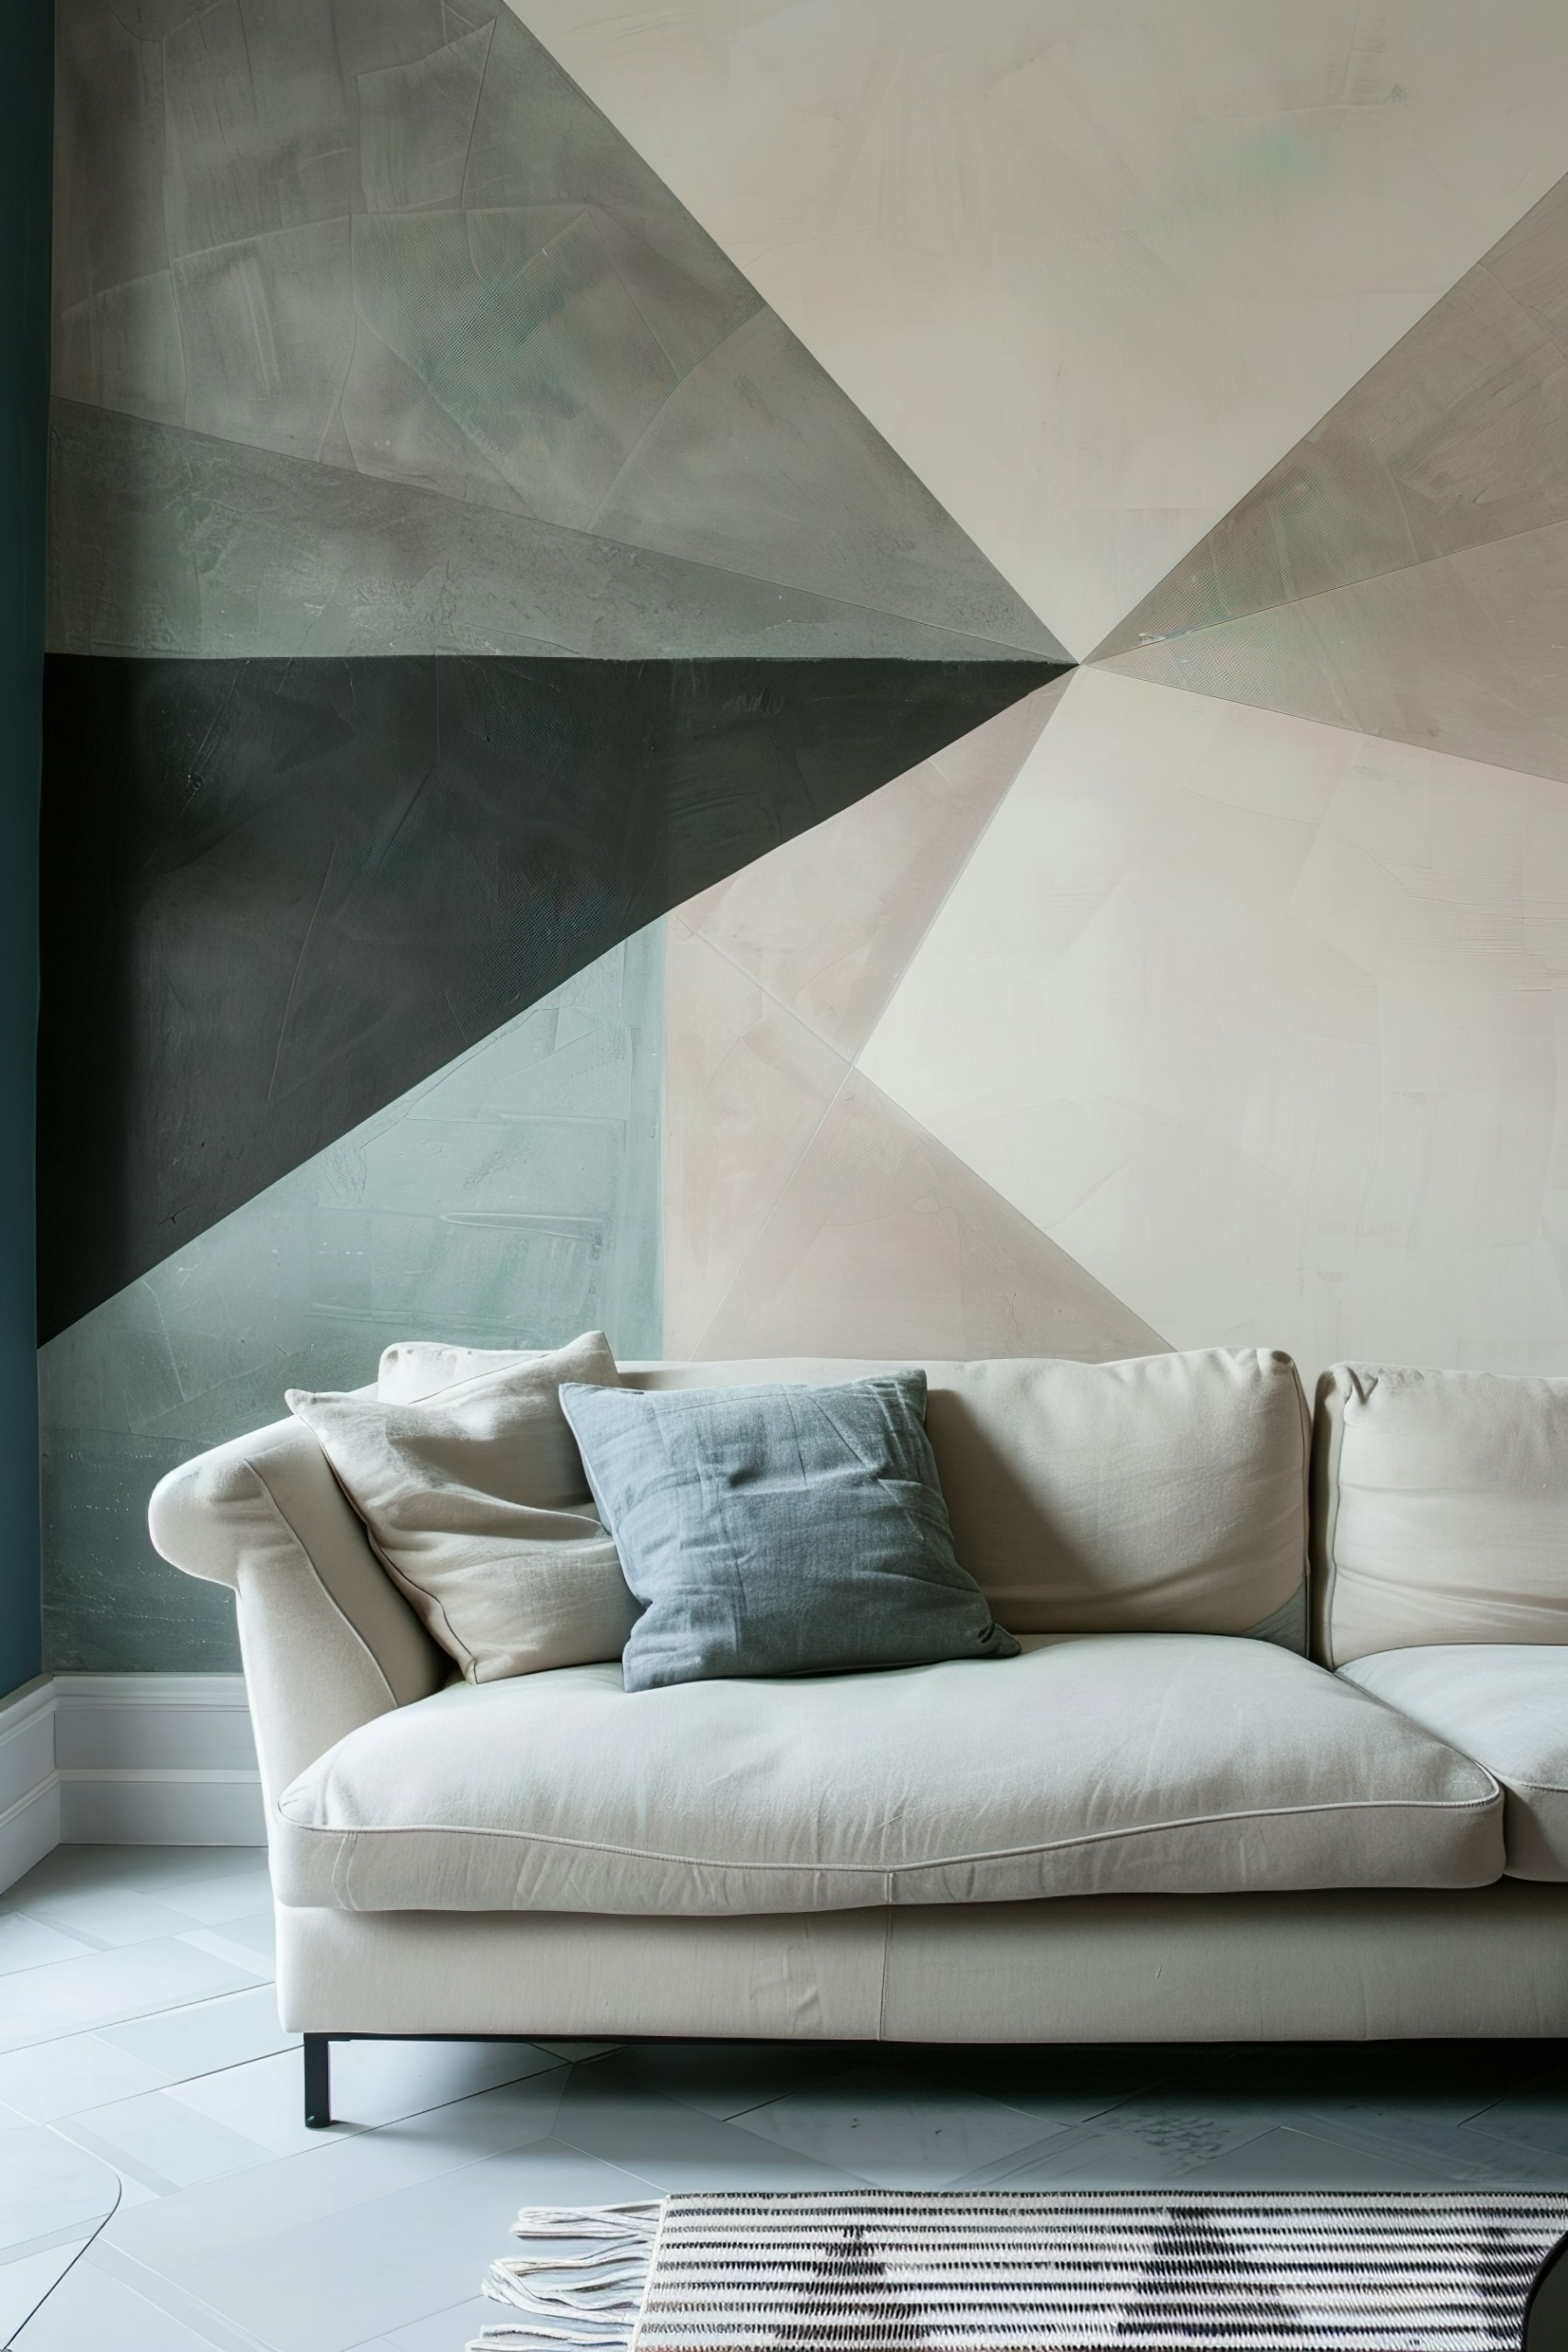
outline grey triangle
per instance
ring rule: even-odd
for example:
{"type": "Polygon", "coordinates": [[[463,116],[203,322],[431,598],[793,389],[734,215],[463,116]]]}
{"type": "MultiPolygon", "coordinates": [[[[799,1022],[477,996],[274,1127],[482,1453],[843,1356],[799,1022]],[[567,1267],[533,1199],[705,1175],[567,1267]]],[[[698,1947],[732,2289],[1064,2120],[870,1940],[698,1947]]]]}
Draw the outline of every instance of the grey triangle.
{"type": "Polygon", "coordinates": [[[1439,300],[1151,593],[1089,657],[1103,661],[1427,564],[1449,562],[1476,549],[1568,520],[1568,181],[1563,179],[1439,300]]]}
{"type": "Polygon", "coordinates": [[[1066,658],[1056,640],[652,171],[506,6],[422,0],[378,10],[339,0],[281,14],[254,55],[187,21],[152,28],[146,72],[130,76],[108,0],[84,0],[85,28],[62,60],[62,115],[85,152],[115,143],[127,206],[71,214],[63,231],[57,395],[164,432],[121,433],[110,461],[79,421],[58,443],[52,560],[63,646],[266,654],[332,648],[521,651],[579,643],[627,659],[657,634],[660,651],[893,653],[1066,658]],[[157,543],[158,603],[185,596],[174,638],[82,624],[109,566],[95,544],[101,481],[118,465],[114,528],[157,543]],[[548,591],[512,612],[497,584],[536,570],[548,591]],[[298,522],[315,482],[332,524],[314,536],[298,522]]]}

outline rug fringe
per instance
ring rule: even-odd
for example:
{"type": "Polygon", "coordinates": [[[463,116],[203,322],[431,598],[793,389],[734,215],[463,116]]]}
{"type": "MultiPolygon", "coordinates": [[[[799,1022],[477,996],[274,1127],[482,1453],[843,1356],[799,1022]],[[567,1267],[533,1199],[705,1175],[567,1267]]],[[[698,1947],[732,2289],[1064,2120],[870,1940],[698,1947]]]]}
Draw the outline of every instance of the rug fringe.
{"type": "Polygon", "coordinates": [[[579,2346],[585,2352],[627,2352],[643,2306],[663,2208],[660,2200],[594,2207],[524,2207],[512,2227],[513,2236],[534,2241],[592,2241],[586,2251],[535,2253],[499,2258],[488,2270],[480,2290],[492,2301],[510,2305],[523,2316],[483,2327],[466,2352],[533,2352],[533,2347],[579,2346]]]}

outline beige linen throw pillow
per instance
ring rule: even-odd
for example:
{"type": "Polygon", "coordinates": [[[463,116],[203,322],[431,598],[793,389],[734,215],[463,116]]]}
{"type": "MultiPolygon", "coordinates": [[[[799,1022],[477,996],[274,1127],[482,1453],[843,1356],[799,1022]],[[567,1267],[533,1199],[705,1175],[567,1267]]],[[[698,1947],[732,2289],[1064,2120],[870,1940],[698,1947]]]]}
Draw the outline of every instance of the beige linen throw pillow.
{"type": "Polygon", "coordinates": [[[618,1387],[620,1375],[604,1335],[592,1332],[548,1354],[504,1359],[499,1365],[409,1404],[362,1396],[288,1391],[288,1408],[313,1432],[366,1527],[378,1554],[432,1634],[476,1684],[559,1667],[618,1659],[638,1610],[623,1576],[615,1545],[594,1516],[578,1448],[558,1401],[562,1382],[618,1387]]]}

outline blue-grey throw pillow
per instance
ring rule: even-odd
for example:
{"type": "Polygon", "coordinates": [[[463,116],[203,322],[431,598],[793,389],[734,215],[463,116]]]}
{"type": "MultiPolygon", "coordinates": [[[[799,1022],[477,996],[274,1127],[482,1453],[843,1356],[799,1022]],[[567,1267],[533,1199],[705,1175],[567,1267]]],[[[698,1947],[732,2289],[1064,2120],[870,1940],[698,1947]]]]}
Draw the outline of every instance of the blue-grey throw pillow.
{"type": "Polygon", "coordinates": [[[789,1675],[1017,1655],[1015,1639],[994,1622],[982,1592],[955,1559],[947,1510],[924,1423],[926,1375],[910,1369],[820,1389],[780,1384],[741,1388],[647,1392],[567,1383],[559,1390],[561,1407],[576,1436],[600,1516],[615,1539],[627,1585],[644,1606],[622,1654],[627,1690],[704,1679],[789,1675]]]}

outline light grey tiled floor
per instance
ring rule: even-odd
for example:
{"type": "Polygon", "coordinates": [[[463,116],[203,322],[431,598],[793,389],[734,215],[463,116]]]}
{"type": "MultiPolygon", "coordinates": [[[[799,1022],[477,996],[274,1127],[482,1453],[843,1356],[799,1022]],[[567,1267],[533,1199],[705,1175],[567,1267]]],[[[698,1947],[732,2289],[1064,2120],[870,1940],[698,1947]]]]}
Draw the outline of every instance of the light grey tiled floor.
{"type": "Polygon", "coordinates": [[[23,2352],[455,2352],[495,2311],[472,2291],[522,2202],[611,2201],[682,2187],[875,2184],[1568,2185],[1568,2053],[1555,2044],[1408,2045],[1292,2049],[942,2050],[808,2045],[344,2045],[333,2050],[333,2105],[345,2120],[325,2135],[302,2128],[299,2051],[278,2027],[268,1975],[269,1897],[260,1855],[247,1850],[62,1848],[0,1900],[0,2340],[23,2352]]]}

